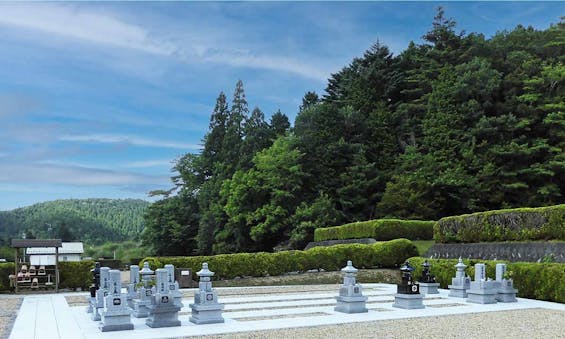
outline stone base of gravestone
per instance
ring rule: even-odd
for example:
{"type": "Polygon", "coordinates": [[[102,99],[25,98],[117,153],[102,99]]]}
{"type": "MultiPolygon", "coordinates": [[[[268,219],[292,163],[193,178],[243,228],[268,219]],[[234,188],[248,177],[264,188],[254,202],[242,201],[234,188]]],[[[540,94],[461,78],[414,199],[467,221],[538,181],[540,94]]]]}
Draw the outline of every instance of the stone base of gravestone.
{"type": "Polygon", "coordinates": [[[169,327],[180,326],[180,321],[178,315],[181,308],[172,303],[168,304],[158,304],[150,306],[151,313],[145,322],[146,325],[150,327],[169,327]]]}
{"type": "Polygon", "coordinates": [[[518,290],[513,288],[513,284],[511,280],[503,279],[499,284],[497,290],[498,294],[496,298],[497,301],[506,303],[511,302],[517,302],[516,295],[518,292],[518,290]]]}
{"type": "Polygon", "coordinates": [[[481,304],[492,304],[497,303],[496,297],[499,295],[496,289],[471,289],[467,291],[467,302],[481,304]]]}
{"type": "Polygon", "coordinates": [[[150,311],[149,307],[152,303],[150,301],[140,300],[135,300],[134,298],[133,305],[133,311],[132,315],[137,318],[145,318],[149,316],[150,315],[150,311]]]}
{"type": "Polygon", "coordinates": [[[448,297],[465,298],[467,298],[467,289],[465,286],[449,285],[448,288],[449,288],[449,292],[448,297]]]}
{"type": "Polygon", "coordinates": [[[420,282],[419,285],[419,289],[420,293],[425,295],[432,294],[439,294],[438,287],[439,289],[440,284],[438,283],[426,283],[420,282]]]}
{"type": "Polygon", "coordinates": [[[100,309],[97,307],[93,307],[93,312],[91,314],[91,320],[96,321],[100,321],[101,319],[101,317],[99,311],[100,309]]]}
{"type": "Polygon", "coordinates": [[[89,313],[93,313],[94,308],[94,304],[96,299],[92,297],[88,296],[87,299],[88,305],[86,309],[86,312],[89,313]]]}
{"type": "Polygon", "coordinates": [[[131,323],[130,310],[121,310],[119,311],[102,311],[102,323],[100,324],[100,328],[102,332],[129,330],[133,330],[133,324],[131,323]]]}
{"type": "Polygon", "coordinates": [[[424,296],[421,294],[398,294],[394,294],[395,300],[392,306],[395,307],[405,309],[420,309],[425,308],[423,301],[424,296]]]}
{"type": "Polygon", "coordinates": [[[191,304],[189,305],[192,310],[192,314],[188,321],[197,324],[202,324],[221,323],[225,322],[222,316],[222,311],[225,305],[222,304],[217,303],[213,304],[191,304]]]}
{"type": "Polygon", "coordinates": [[[337,304],[334,308],[335,311],[349,314],[354,313],[363,313],[368,312],[368,308],[367,310],[366,305],[367,296],[355,296],[351,297],[343,296],[339,296],[335,298],[337,299],[337,304]]]}

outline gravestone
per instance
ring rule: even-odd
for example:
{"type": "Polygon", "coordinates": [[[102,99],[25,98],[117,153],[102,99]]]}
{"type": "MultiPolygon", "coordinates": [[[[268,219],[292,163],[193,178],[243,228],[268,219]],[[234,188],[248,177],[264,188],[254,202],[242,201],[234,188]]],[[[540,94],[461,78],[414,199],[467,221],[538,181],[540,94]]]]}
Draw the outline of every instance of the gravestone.
{"type": "Polygon", "coordinates": [[[419,281],[419,289],[421,293],[425,295],[430,294],[439,294],[438,288],[440,284],[436,282],[435,276],[431,274],[430,269],[430,265],[426,259],[422,265],[423,267],[422,275],[419,281]]]}
{"type": "Polygon", "coordinates": [[[450,292],[449,292],[448,296],[450,297],[467,298],[467,291],[470,287],[470,277],[466,276],[465,271],[466,266],[463,262],[461,257],[458,262],[455,266],[456,270],[456,276],[452,280],[452,284],[448,286],[450,292]]]}
{"type": "Polygon", "coordinates": [[[145,318],[149,316],[150,312],[149,306],[152,304],[152,300],[153,293],[151,287],[153,280],[153,275],[154,271],[150,269],[148,262],[144,262],[144,267],[140,272],[142,285],[139,289],[139,299],[133,299],[133,316],[137,318],[145,318]]]}
{"type": "Polygon", "coordinates": [[[100,286],[96,292],[96,296],[93,305],[93,311],[90,318],[94,321],[98,321],[102,319],[101,318],[99,311],[104,308],[104,298],[106,297],[109,286],[109,275],[110,267],[100,267],[100,286]]]}
{"type": "Polygon", "coordinates": [[[498,293],[496,300],[500,302],[517,302],[516,295],[519,291],[513,288],[513,279],[504,277],[506,276],[507,268],[506,264],[502,263],[498,263],[496,266],[496,280],[495,280],[498,293]]]}
{"type": "Polygon", "coordinates": [[[344,313],[361,313],[368,312],[366,305],[367,297],[362,295],[362,286],[356,282],[356,277],[358,270],[352,265],[352,261],[347,261],[347,266],[341,269],[344,274],[344,281],[339,291],[339,295],[337,298],[337,304],[333,310],[344,313]]]}
{"type": "Polygon", "coordinates": [[[184,306],[182,302],[182,298],[183,296],[181,291],[180,291],[178,282],[174,279],[174,273],[175,269],[173,264],[167,264],[166,263],[165,268],[167,271],[167,278],[168,288],[174,300],[175,305],[182,308],[184,306]]]}
{"type": "Polygon", "coordinates": [[[130,268],[130,278],[129,283],[127,287],[127,293],[126,297],[128,306],[133,309],[134,308],[134,304],[133,300],[139,298],[139,292],[138,288],[139,278],[139,266],[137,265],[131,265],[130,268]]]}
{"type": "Polygon", "coordinates": [[[496,298],[498,294],[497,284],[493,280],[486,278],[486,268],[485,264],[477,263],[479,264],[475,264],[475,280],[471,282],[470,287],[467,291],[467,302],[473,303],[486,304],[491,304],[497,302],[496,298]]]}
{"type": "Polygon", "coordinates": [[[214,272],[210,271],[207,263],[202,263],[202,269],[196,273],[200,277],[199,286],[199,290],[195,292],[194,303],[189,305],[192,310],[192,314],[188,321],[198,324],[221,323],[225,322],[222,315],[223,304],[218,303],[217,298],[217,292],[212,287],[211,278],[214,274],[214,272]]]}
{"type": "Polygon", "coordinates": [[[101,313],[101,323],[100,328],[102,332],[129,330],[133,330],[133,325],[131,321],[131,309],[127,306],[126,297],[121,292],[121,272],[118,270],[109,270],[109,289],[105,298],[104,309],[101,313]]]}
{"type": "Polygon", "coordinates": [[[174,297],[169,288],[169,278],[167,269],[158,269],[155,271],[156,277],[156,282],[155,293],[153,297],[153,303],[148,306],[150,313],[146,323],[148,326],[154,328],[179,326],[182,324],[178,319],[178,312],[180,311],[181,307],[176,304],[174,300],[174,297]]]}
{"type": "Polygon", "coordinates": [[[400,269],[402,273],[402,279],[400,284],[397,284],[397,292],[394,296],[395,300],[392,306],[394,307],[406,309],[420,309],[425,307],[423,304],[423,295],[419,293],[419,285],[413,280],[412,273],[414,269],[407,260],[400,269]]]}
{"type": "Polygon", "coordinates": [[[88,300],[87,313],[92,313],[95,307],[96,301],[96,291],[99,289],[100,285],[100,264],[99,262],[95,262],[95,266],[91,271],[92,277],[93,275],[92,282],[92,283],[89,289],[90,295],[89,293],[88,300]]]}

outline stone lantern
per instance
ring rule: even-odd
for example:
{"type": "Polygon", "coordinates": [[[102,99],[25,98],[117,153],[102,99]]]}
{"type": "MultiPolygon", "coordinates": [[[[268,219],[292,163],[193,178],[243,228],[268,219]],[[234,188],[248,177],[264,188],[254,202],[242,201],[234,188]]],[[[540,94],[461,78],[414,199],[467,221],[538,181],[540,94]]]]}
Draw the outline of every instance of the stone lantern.
{"type": "Polygon", "coordinates": [[[339,295],[337,298],[337,304],[334,309],[336,311],[346,313],[359,313],[368,312],[366,305],[367,297],[362,295],[362,286],[356,282],[356,277],[358,270],[352,265],[352,261],[347,261],[347,266],[341,269],[344,274],[344,281],[339,291],[339,295]]]}
{"type": "Polygon", "coordinates": [[[453,297],[466,298],[467,296],[467,290],[470,289],[470,277],[466,276],[465,271],[466,266],[463,262],[461,256],[455,266],[456,270],[456,276],[452,280],[452,284],[448,286],[449,290],[449,297],[453,297]]]}
{"type": "Polygon", "coordinates": [[[422,265],[423,268],[422,275],[419,281],[419,288],[421,293],[426,295],[429,294],[439,294],[438,288],[440,284],[435,281],[435,276],[431,274],[430,269],[430,263],[426,259],[422,265]]]}
{"type": "Polygon", "coordinates": [[[202,269],[196,273],[200,278],[198,291],[195,292],[194,303],[189,305],[192,310],[192,314],[188,321],[198,324],[223,323],[222,311],[225,305],[218,303],[217,292],[212,287],[211,278],[215,272],[209,271],[207,262],[202,264],[202,269]]]}
{"type": "Polygon", "coordinates": [[[141,276],[141,281],[143,285],[139,289],[139,299],[133,299],[133,316],[137,318],[145,318],[149,316],[150,312],[148,306],[152,304],[152,294],[151,284],[153,280],[153,276],[154,272],[149,266],[149,262],[144,262],[143,269],[139,272],[141,276]]]}

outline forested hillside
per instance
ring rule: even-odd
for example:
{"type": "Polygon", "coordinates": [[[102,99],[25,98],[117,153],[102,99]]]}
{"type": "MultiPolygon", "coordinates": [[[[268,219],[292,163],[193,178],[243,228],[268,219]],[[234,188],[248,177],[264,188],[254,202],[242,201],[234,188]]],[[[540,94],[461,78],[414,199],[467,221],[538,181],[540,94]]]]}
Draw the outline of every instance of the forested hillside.
{"type": "Polygon", "coordinates": [[[143,215],[150,203],[146,201],[129,199],[124,200],[108,199],[70,199],[68,200],[58,200],[40,203],[34,205],[0,213],[0,238],[4,244],[8,244],[9,239],[15,237],[21,238],[23,233],[29,238],[61,238],[65,241],[78,240],[93,244],[100,244],[107,241],[117,241],[133,239],[138,239],[144,227],[143,215]]]}
{"type": "Polygon", "coordinates": [[[302,247],[311,239],[315,228],[381,217],[435,220],[445,216],[510,207],[539,206],[564,203],[565,169],[565,23],[561,22],[545,30],[520,26],[488,38],[479,33],[460,33],[454,21],[446,18],[440,8],[429,32],[423,32],[423,44],[411,42],[401,54],[393,55],[386,46],[378,43],[329,78],[325,95],[306,92],[292,129],[286,116],[278,111],[268,123],[258,107],[249,112],[242,82],[238,82],[230,106],[223,92],[219,95],[200,154],[186,154],[177,161],[175,168],[179,175],[172,178],[175,188],[168,192],[156,192],[164,197],[148,209],[144,239],[160,254],[214,253],[271,250],[276,246],[302,247]]]}

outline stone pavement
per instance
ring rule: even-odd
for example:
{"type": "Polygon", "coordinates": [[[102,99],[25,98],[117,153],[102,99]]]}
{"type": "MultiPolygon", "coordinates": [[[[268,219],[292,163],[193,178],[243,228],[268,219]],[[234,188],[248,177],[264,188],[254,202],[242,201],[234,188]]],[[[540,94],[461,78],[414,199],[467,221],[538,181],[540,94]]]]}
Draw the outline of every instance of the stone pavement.
{"type": "MultiPolygon", "coordinates": [[[[404,319],[409,318],[538,308],[565,311],[565,304],[560,304],[519,298],[517,303],[500,303],[488,305],[467,303],[465,299],[448,297],[448,290],[440,290],[440,294],[426,296],[424,300],[425,309],[407,310],[392,307],[396,285],[382,284],[364,284],[364,295],[368,296],[367,307],[370,312],[359,314],[346,314],[333,311],[338,291],[323,291],[303,293],[291,293],[265,294],[265,287],[257,287],[258,294],[220,296],[219,301],[225,304],[224,318],[226,323],[220,324],[198,325],[189,322],[190,310],[188,306],[193,301],[192,297],[183,299],[184,306],[179,315],[181,327],[151,328],[145,325],[145,319],[132,318],[135,330],[103,333],[98,328],[99,322],[91,321],[83,306],[69,307],[64,296],[77,294],[57,294],[25,296],[9,338],[13,339],[36,338],[40,339],[59,338],[118,338],[122,339],[163,338],[239,332],[325,325],[382,320],[404,319]]],[[[218,292],[230,288],[217,288],[218,292]]]]}

